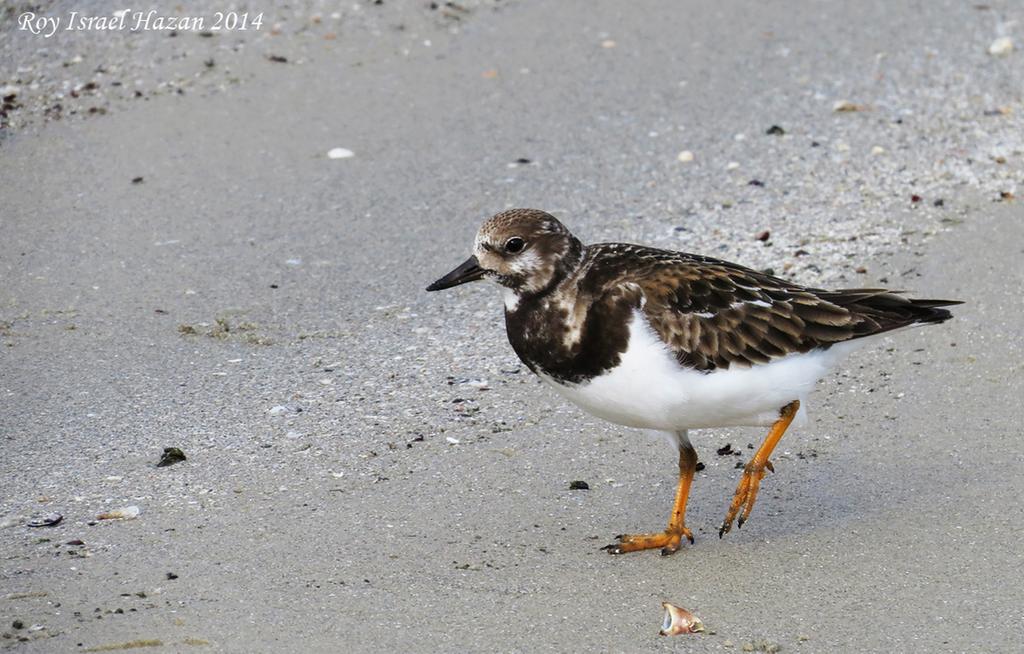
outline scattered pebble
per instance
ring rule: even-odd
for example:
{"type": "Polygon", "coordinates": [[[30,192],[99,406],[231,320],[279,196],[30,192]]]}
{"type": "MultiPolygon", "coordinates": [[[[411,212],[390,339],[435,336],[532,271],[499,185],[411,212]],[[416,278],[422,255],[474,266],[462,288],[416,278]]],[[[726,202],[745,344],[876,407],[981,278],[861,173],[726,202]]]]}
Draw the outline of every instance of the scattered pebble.
{"type": "Polygon", "coordinates": [[[765,133],[768,135],[780,136],[786,133],[782,127],[778,125],[773,125],[767,129],[765,133]]]}
{"type": "Polygon", "coordinates": [[[719,456],[723,456],[730,455],[736,452],[732,447],[731,443],[727,443],[722,447],[717,449],[716,452],[719,456]]]}
{"type": "Polygon", "coordinates": [[[293,403],[285,405],[277,405],[271,408],[268,412],[271,416],[281,416],[289,414],[296,414],[302,412],[302,407],[293,403]]]}
{"type": "Polygon", "coordinates": [[[768,241],[770,238],[770,231],[766,229],[756,234],[755,238],[759,241],[764,242],[768,241]]]}
{"type": "Polygon", "coordinates": [[[677,159],[679,162],[688,163],[694,161],[694,152],[687,150],[683,150],[678,154],[677,159]]]}
{"type": "Polygon", "coordinates": [[[738,169],[741,165],[737,162],[734,161],[730,162],[726,165],[726,170],[734,170],[738,169]]]}
{"type": "Polygon", "coordinates": [[[349,149],[337,147],[328,151],[327,155],[329,159],[345,159],[349,158],[354,157],[355,153],[349,149]]]}
{"type": "Polygon", "coordinates": [[[886,149],[883,147],[877,145],[872,147],[871,152],[872,155],[881,155],[886,153],[886,149]]]}
{"type": "Polygon", "coordinates": [[[187,458],[183,451],[176,447],[165,447],[159,461],[156,465],[156,467],[167,467],[186,460],[187,458]]]}
{"type": "Polygon", "coordinates": [[[607,49],[615,48],[618,44],[613,40],[607,39],[601,42],[601,47],[607,49]]]}
{"type": "Polygon", "coordinates": [[[461,443],[462,442],[458,439],[454,437],[449,436],[447,437],[446,438],[446,442],[450,444],[456,445],[461,443]]]}
{"type": "Polygon", "coordinates": [[[569,490],[590,490],[589,484],[585,481],[581,480],[574,480],[569,483],[569,490]]]}
{"type": "Polygon", "coordinates": [[[1014,44],[1011,38],[1006,36],[995,39],[988,48],[988,53],[993,56],[1001,57],[1008,56],[1014,49],[1014,44]]]}
{"type": "Polygon", "coordinates": [[[144,182],[144,177],[142,176],[136,176],[138,177],[134,177],[131,181],[132,184],[140,184],[144,182]]]}

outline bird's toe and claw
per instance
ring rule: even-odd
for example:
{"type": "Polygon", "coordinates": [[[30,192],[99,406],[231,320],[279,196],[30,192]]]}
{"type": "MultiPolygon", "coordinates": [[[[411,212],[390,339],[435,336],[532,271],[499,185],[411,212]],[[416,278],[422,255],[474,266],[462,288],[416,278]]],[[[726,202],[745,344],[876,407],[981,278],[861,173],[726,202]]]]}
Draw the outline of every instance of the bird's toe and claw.
{"type": "Polygon", "coordinates": [[[765,460],[762,464],[756,457],[744,466],[744,471],[738,484],[725,518],[719,530],[720,538],[731,531],[733,522],[736,521],[737,528],[741,528],[749,518],[757,498],[758,491],[766,470],[774,472],[774,468],[770,460],[765,460]],[[736,520],[738,513],[740,517],[736,520]]]}
{"type": "Polygon", "coordinates": [[[686,538],[691,545],[695,542],[691,531],[684,526],[678,529],[666,530],[661,532],[644,534],[624,534],[616,537],[618,542],[606,546],[602,549],[613,555],[651,549],[661,549],[661,555],[666,556],[673,554],[680,549],[682,538],[686,538]]]}

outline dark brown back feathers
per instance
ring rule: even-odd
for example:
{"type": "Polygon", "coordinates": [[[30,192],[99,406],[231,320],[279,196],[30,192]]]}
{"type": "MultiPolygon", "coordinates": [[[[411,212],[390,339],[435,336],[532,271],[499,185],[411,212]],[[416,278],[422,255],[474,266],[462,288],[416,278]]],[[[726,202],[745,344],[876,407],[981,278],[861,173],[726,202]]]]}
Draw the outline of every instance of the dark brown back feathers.
{"type": "Polygon", "coordinates": [[[588,247],[575,282],[582,297],[599,298],[612,291],[633,290],[636,303],[660,337],[668,344],[682,365],[704,371],[763,363],[791,353],[803,352],[920,323],[941,323],[952,316],[945,308],[959,301],[910,299],[886,289],[852,289],[831,291],[805,287],[732,263],[708,257],[625,244],[599,244],[588,247]]]}

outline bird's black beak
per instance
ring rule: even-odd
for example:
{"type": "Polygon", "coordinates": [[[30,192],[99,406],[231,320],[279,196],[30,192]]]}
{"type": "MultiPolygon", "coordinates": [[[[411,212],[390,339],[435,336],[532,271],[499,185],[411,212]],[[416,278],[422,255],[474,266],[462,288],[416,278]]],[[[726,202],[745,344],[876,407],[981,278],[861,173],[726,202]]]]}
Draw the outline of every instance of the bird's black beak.
{"type": "Polygon", "coordinates": [[[480,267],[478,260],[475,256],[471,256],[464,262],[450,272],[427,287],[426,291],[438,291],[481,279],[485,273],[484,269],[480,267]]]}

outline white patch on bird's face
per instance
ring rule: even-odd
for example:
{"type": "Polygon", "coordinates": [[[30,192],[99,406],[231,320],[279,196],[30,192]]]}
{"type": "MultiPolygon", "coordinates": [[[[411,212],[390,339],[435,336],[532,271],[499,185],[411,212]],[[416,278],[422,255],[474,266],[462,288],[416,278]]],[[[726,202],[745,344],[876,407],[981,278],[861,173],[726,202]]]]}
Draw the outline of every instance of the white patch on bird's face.
{"type": "Polygon", "coordinates": [[[535,271],[540,268],[542,261],[536,251],[528,249],[508,260],[508,269],[512,274],[525,277],[529,280],[535,271]]]}

